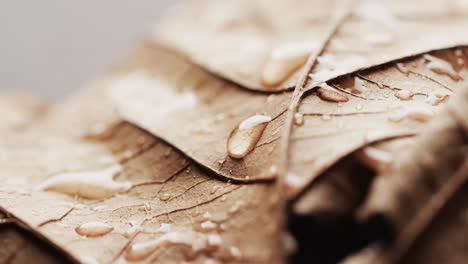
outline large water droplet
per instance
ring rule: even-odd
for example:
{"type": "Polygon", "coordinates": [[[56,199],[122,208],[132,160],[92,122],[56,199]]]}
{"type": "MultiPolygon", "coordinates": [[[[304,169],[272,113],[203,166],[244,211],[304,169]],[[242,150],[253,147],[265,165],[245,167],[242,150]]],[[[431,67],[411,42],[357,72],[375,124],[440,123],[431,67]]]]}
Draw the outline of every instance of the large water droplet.
{"type": "Polygon", "coordinates": [[[93,199],[103,199],[108,198],[118,193],[128,191],[132,186],[132,182],[118,182],[114,181],[113,177],[122,171],[122,167],[119,165],[115,165],[105,169],[97,171],[61,173],[48,179],[39,185],[36,189],[39,190],[53,191],[71,195],[75,195],[86,198],[93,199]]]}
{"type": "Polygon", "coordinates": [[[273,50],[270,55],[265,64],[262,74],[262,81],[265,85],[270,86],[278,85],[287,79],[293,72],[306,63],[310,53],[315,46],[313,43],[305,42],[300,42],[296,43],[289,43],[279,47],[273,50]]]}
{"type": "Polygon", "coordinates": [[[393,113],[389,116],[389,120],[393,122],[399,122],[406,118],[421,122],[426,122],[430,120],[431,120],[434,115],[434,113],[432,109],[424,107],[416,106],[405,106],[394,109],[393,113]]]}
{"type": "Polygon", "coordinates": [[[348,101],[348,98],[344,95],[333,90],[320,87],[317,91],[317,93],[320,99],[331,102],[343,103],[348,101]]]}
{"type": "Polygon", "coordinates": [[[254,149],[257,143],[261,137],[266,127],[271,120],[271,117],[267,116],[259,115],[255,115],[241,122],[239,126],[233,130],[228,139],[227,144],[227,150],[230,157],[239,159],[244,157],[250,152],[254,149]]]}
{"type": "Polygon", "coordinates": [[[141,260],[147,257],[157,250],[161,248],[168,247],[172,245],[185,245],[192,249],[194,253],[206,248],[206,237],[193,232],[171,232],[163,235],[157,239],[149,241],[143,242],[135,243],[131,245],[126,254],[126,259],[130,261],[136,261],[141,260]]]}
{"type": "Polygon", "coordinates": [[[76,233],[77,233],[82,236],[95,237],[104,235],[110,232],[114,229],[111,225],[105,223],[99,222],[89,222],[81,225],[75,228],[76,233]]]}

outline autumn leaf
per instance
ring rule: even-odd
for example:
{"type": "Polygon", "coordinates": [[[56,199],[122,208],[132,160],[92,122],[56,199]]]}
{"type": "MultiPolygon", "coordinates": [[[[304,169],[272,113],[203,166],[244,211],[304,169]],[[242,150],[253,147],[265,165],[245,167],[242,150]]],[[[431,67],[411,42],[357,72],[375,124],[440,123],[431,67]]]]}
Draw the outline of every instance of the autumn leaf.
{"type": "Polygon", "coordinates": [[[172,9],[157,26],[154,35],[156,41],[181,53],[190,60],[221,76],[250,89],[265,91],[281,91],[295,86],[304,65],[310,53],[321,53],[318,63],[311,74],[316,82],[326,81],[336,76],[401,58],[432,50],[459,45],[467,42],[465,30],[468,23],[462,9],[455,4],[440,0],[422,1],[372,1],[320,0],[316,1],[298,0],[291,1],[285,0],[274,1],[262,0],[223,1],[209,0],[184,1],[172,9]],[[343,16],[350,16],[343,20],[343,16]]]}
{"type": "MultiPolygon", "coordinates": [[[[407,258],[422,263],[431,257],[437,243],[415,244],[416,239],[427,236],[426,242],[441,237],[457,246],[464,240],[451,229],[442,228],[444,223],[452,223],[452,206],[458,208],[463,200],[462,189],[466,142],[466,91],[468,75],[467,20],[463,9],[442,1],[313,1],[229,1],[195,0],[181,3],[166,14],[153,33],[110,72],[62,103],[48,105],[36,99],[0,99],[0,130],[4,138],[0,143],[1,170],[0,207],[6,219],[50,244],[57,246],[63,257],[84,263],[139,262],[179,263],[185,261],[199,263],[282,263],[295,248],[286,226],[286,214],[292,224],[300,217],[314,220],[290,231],[301,234],[327,225],[326,239],[341,243],[323,243],[320,236],[306,239],[319,241],[312,245],[299,240],[299,251],[306,251],[320,260],[322,248],[335,252],[326,260],[335,262],[352,251],[364,249],[350,261],[376,256],[385,261],[407,258]],[[374,241],[379,234],[362,240],[367,228],[374,227],[389,229],[392,245],[374,241]],[[20,113],[12,119],[10,112],[20,113]]],[[[19,249],[34,240],[28,239],[13,248],[19,249]]],[[[463,259],[462,253],[454,251],[453,258],[463,259]]],[[[13,240],[23,241],[9,228],[13,240]]]]}
{"type": "Polygon", "coordinates": [[[464,88],[458,92],[447,107],[441,112],[436,121],[430,124],[427,131],[414,140],[414,145],[405,152],[400,148],[394,149],[400,153],[387,173],[380,176],[374,182],[366,202],[360,210],[360,218],[374,219],[383,217],[386,222],[395,234],[391,244],[371,247],[362,253],[350,258],[346,263],[393,263],[397,262],[410,263],[457,263],[465,261],[466,253],[462,249],[466,242],[466,236],[461,235],[459,231],[466,223],[466,187],[468,167],[466,116],[467,112],[468,89],[464,88]]]}

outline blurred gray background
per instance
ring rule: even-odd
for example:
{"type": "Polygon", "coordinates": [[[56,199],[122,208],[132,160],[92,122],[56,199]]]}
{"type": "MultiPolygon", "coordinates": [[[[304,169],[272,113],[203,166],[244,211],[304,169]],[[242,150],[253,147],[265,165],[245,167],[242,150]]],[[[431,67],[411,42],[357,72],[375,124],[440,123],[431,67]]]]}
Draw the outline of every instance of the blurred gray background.
{"type": "Polygon", "coordinates": [[[151,27],[165,8],[176,2],[176,0],[86,0],[74,1],[52,0],[0,0],[0,92],[30,91],[43,96],[55,99],[65,96],[80,88],[83,84],[104,72],[127,51],[140,40],[151,27]]]}

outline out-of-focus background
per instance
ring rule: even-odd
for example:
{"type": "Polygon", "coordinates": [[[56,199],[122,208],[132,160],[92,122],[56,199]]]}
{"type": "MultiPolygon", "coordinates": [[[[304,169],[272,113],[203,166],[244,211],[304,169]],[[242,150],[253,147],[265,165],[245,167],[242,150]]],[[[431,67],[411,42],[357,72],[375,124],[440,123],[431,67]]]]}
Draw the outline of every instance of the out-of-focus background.
{"type": "Polygon", "coordinates": [[[74,1],[52,0],[29,1],[23,0],[0,0],[0,92],[31,91],[37,94],[54,99],[62,97],[79,89],[83,84],[101,74],[120,58],[148,32],[163,10],[178,0],[140,0],[136,1],[122,0],[86,0],[74,1]]]}

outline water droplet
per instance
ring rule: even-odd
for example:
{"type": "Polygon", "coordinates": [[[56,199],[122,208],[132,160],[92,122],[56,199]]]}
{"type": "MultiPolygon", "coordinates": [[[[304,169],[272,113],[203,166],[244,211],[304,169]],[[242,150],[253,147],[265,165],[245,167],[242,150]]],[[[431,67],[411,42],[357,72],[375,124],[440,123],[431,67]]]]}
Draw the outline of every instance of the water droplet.
{"type": "Polygon", "coordinates": [[[128,223],[132,226],[130,228],[125,231],[123,235],[127,238],[133,237],[134,235],[142,230],[140,226],[135,221],[131,221],[128,223]]]}
{"type": "Polygon", "coordinates": [[[229,249],[230,255],[236,259],[238,259],[242,258],[242,254],[240,250],[238,250],[240,249],[234,246],[231,246],[229,249]]]}
{"type": "Polygon", "coordinates": [[[357,109],[355,110],[362,110],[363,108],[364,107],[360,104],[357,104],[355,108],[357,109]]]}
{"type": "Polygon", "coordinates": [[[401,100],[411,100],[414,94],[411,91],[407,90],[400,90],[395,93],[395,97],[396,97],[401,100]]]}
{"type": "Polygon", "coordinates": [[[355,93],[362,93],[367,91],[369,89],[363,84],[365,83],[364,80],[363,80],[358,77],[354,77],[354,85],[352,89],[352,92],[355,93]]]}
{"type": "Polygon", "coordinates": [[[132,150],[125,150],[122,154],[123,158],[127,160],[133,157],[134,154],[132,150]]]}
{"type": "Polygon", "coordinates": [[[217,234],[211,234],[209,235],[208,236],[208,245],[214,247],[218,248],[217,247],[221,246],[222,242],[223,242],[221,236],[220,236],[217,234]]]}
{"type": "Polygon", "coordinates": [[[409,73],[409,69],[407,68],[405,64],[401,63],[396,63],[396,66],[399,71],[404,74],[405,74],[409,73]]]}
{"type": "Polygon", "coordinates": [[[303,178],[302,178],[297,175],[293,173],[287,173],[284,180],[284,187],[289,191],[293,191],[303,186],[304,185],[304,181],[303,178]]]}
{"type": "Polygon", "coordinates": [[[171,232],[172,228],[172,225],[167,223],[162,223],[158,230],[157,230],[158,232],[167,233],[171,232]]]}
{"type": "Polygon", "coordinates": [[[167,201],[171,198],[171,194],[167,193],[162,193],[159,197],[160,200],[163,201],[167,201]]]}
{"type": "Polygon", "coordinates": [[[238,212],[245,204],[243,201],[236,201],[235,204],[227,211],[231,214],[234,214],[238,212]]]}
{"type": "Polygon", "coordinates": [[[458,57],[464,56],[463,55],[463,51],[460,49],[456,49],[454,52],[454,54],[458,57]]]}
{"type": "Polygon", "coordinates": [[[122,167],[119,165],[115,165],[106,169],[98,171],[80,172],[68,172],[59,174],[48,179],[39,185],[36,189],[38,190],[53,191],[76,196],[92,199],[103,199],[108,198],[118,193],[128,191],[132,186],[132,182],[117,182],[113,180],[113,177],[122,171],[122,167]]]}
{"type": "Polygon", "coordinates": [[[272,165],[269,169],[271,175],[273,176],[277,176],[279,171],[278,167],[276,165],[272,165]]]}
{"type": "Polygon", "coordinates": [[[449,96],[449,95],[444,93],[438,92],[432,92],[434,93],[430,93],[425,101],[425,102],[434,106],[436,106],[443,102],[450,97],[449,96]]]}
{"type": "Polygon", "coordinates": [[[228,155],[233,158],[239,159],[244,157],[254,149],[257,143],[261,137],[264,131],[268,124],[271,120],[271,117],[262,115],[256,115],[242,121],[238,127],[234,129],[228,139],[227,144],[228,155]]]}
{"type": "Polygon", "coordinates": [[[161,248],[168,247],[172,245],[185,245],[191,248],[195,252],[205,247],[206,242],[203,238],[196,234],[192,232],[179,233],[177,232],[171,232],[163,235],[157,239],[149,241],[136,243],[132,244],[129,248],[125,256],[127,260],[132,261],[136,261],[141,260],[147,257],[157,250],[161,248]]]}
{"type": "Polygon", "coordinates": [[[110,232],[114,229],[111,225],[105,223],[99,222],[89,222],[81,225],[75,228],[76,233],[77,233],[82,236],[93,237],[101,236],[106,234],[110,232]]]}
{"type": "Polygon", "coordinates": [[[363,149],[365,155],[370,159],[376,161],[380,163],[389,164],[393,161],[393,157],[392,157],[391,153],[388,152],[374,147],[367,147],[363,149]]]}
{"type": "Polygon", "coordinates": [[[305,64],[308,58],[310,53],[315,47],[314,43],[302,42],[296,43],[289,43],[274,49],[271,53],[264,66],[262,74],[262,81],[265,85],[270,86],[278,85],[287,79],[290,75],[304,64],[305,64]]]}
{"type": "Polygon", "coordinates": [[[329,115],[325,114],[326,115],[321,115],[321,119],[324,121],[328,121],[332,119],[333,118],[329,115]]]}
{"type": "Polygon", "coordinates": [[[342,102],[347,102],[348,100],[347,96],[344,95],[334,90],[334,88],[332,91],[332,88],[328,89],[321,87],[317,90],[317,93],[320,99],[331,102],[335,102],[340,103],[338,102],[344,103],[342,102]]]}
{"type": "Polygon", "coordinates": [[[208,220],[209,221],[202,222],[200,225],[200,227],[203,229],[201,230],[207,231],[211,231],[217,228],[217,224],[213,222],[208,220]]]}
{"type": "Polygon", "coordinates": [[[389,120],[393,122],[399,122],[406,118],[421,122],[426,122],[430,120],[431,120],[434,115],[434,113],[431,108],[412,106],[413,107],[406,106],[405,106],[394,109],[393,113],[389,116],[389,120]]]}
{"type": "Polygon", "coordinates": [[[457,58],[457,64],[460,65],[464,65],[464,59],[462,58],[457,58]]]}
{"type": "Polygon", "coordinates": [[[454,69],[450,63],[434,56],[427,54],[423,55],[423,56],[428,62],[427,67],[434,72],[440,74],[449,76],[452,80],[459,81],[461,78],[457,72],[454,69]]]}
{"type": "Polygon", "coordinates": [[[226,118],[226,114],[224,113],[219,113],[215,115],[215,120],[217,121],[221,121],[225,119],[226,118]]]}
{"type": "Polygon", "coordinates": [[[304,115],[301,113],[295,113],[294,116],[294,123],[299,126],[302,126],[304,123],[304,115]]]}
{"type": "Polygon", "coordinates": [[[212,218],[212,214],[208,212],[205,212],[202,217],[206,219],[211,219],[212,218]]]}

